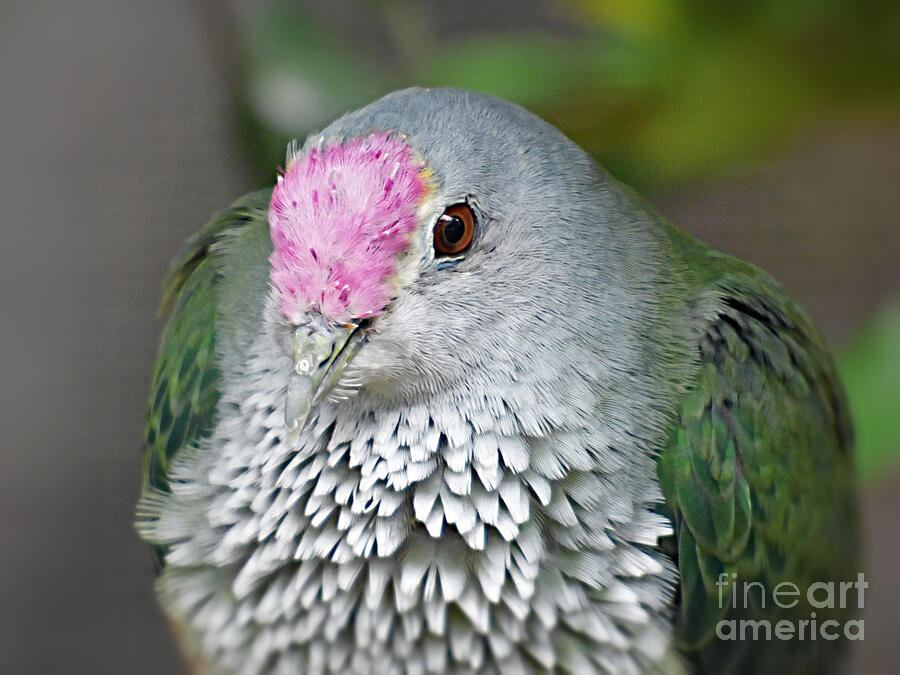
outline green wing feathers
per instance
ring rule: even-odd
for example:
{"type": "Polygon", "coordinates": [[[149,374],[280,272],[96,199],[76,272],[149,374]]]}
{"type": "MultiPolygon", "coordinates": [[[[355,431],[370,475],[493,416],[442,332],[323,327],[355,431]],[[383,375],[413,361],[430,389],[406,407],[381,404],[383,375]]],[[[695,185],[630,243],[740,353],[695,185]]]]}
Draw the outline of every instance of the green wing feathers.
{"type": "Polygon", "coordinates": [[[152,384],[145,438],[144,485],[159,489],[167,489],[169,468],[173,459],[182,448],[193,445],[211,429],[218,397],[219,373],[216,356],[216,317],[218,302],[218,283],[221,275],[218,251],[231,235],[251,224],[264,223],[270,191],[266,190],[244,197],[214,219],[189,241],[170,271],[163,296],[163,311],[172,310],[163,335],[152,384]]]}
{"type": "MultiPolygon", "coordinates": [[[[792,611],[782,609],[773,602],[772,591],[781,581],[794,583],[804,594],[811,583],[855,579],[858,567],[856,511],[849,425],[843,396],[830,359],[814,329],[783,291],[759,277],[727,283],[719,310],[699,339],[699,375],[682,402],[668,445],[660,458],[659,473],[667,508],[676,525],[677,557],[681,580],[678,628],[682,647],[692,655],[702,672],[828,672],[838,664],[833,657],[837,643],[786,641],[722,641],[715,636],[716,623],[724,619],[768,619],[773,625],[781,618],[809,619],[810,606],[801,601],[792,611]],[[737,578],[738,602],[732,607],[733,588],[716,582],[737,578]],[[767,597],[762,598],[758,583],[743,595],[751,582],[760,582],[767,597]]],[[[853,617],[838,609],[832,613],[837,620],[853,617]]],[[[832,617],[828,610],[818,610],[820,621],[832,617]]]]}
{"type": "Polygon", "coordinates": [[[146,446],[144,459],[145,483],[156,488],[165,489],[168,485],[168,471],[171,460],[181,448],[194,442],[209,430],[218,396],[219,373],[215,358],[215,343],[216,271],[214,261],[207,258],[199,262],[178,289],[172,315],[165,329],[154,374],[145,438],[146,446]]]}

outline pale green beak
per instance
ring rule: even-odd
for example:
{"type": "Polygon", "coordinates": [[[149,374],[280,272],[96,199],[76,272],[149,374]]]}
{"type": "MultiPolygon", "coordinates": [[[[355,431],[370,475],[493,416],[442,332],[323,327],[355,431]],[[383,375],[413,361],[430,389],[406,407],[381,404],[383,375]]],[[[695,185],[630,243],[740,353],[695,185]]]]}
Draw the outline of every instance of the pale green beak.
{"type": "Polygon", "coordinates": [[[356,322],[334,326],[299,326],[294,330],[293,353],[293,367],[288,383],[285,405],[286,440],[292,445],[296,445],[311,410],[337,383],[344,369],[357,353],[366,340],[365,331],[356,322]]]}

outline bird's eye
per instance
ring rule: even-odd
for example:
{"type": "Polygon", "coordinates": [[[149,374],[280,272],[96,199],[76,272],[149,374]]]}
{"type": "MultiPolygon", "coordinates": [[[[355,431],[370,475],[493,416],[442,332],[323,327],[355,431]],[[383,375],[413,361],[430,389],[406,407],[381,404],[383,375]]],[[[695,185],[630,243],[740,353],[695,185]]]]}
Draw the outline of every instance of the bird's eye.
{"type": "Polygon", "coordinates": [[[459,203],[448,207],[440,217],[434,228],[434,248],[436,256],[454,256],[463,253],[470,245],[473,239],[475,230],[475,218],[471,209],[467,204],[459,203]]]}

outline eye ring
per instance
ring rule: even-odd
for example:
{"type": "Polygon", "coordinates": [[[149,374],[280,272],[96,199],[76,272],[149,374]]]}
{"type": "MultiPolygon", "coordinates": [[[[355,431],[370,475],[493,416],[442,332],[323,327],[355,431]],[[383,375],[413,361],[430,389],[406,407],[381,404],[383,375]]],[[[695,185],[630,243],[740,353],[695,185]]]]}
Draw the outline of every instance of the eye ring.
{"type": "Polygon", "coordinates": [[[459,203],[447,207],[444,212],[438,219],[434,228],[434,250],[436,256],[452,256],[459,255],[469,248],[474,237],[475,229],[475,216],[470,206],[465,203],[459,203]]]}

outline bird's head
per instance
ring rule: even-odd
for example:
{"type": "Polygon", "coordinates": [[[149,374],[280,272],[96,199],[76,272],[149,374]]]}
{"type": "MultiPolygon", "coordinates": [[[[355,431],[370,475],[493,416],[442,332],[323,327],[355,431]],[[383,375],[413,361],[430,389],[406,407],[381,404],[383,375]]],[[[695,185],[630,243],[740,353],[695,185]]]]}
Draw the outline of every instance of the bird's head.
{"type": "Polygon", "coordinates": [[[274,301],[293,365],[285,410],[288,432],[298,433],[311,409],[323,397],[334,399],[365,391],[368,396],[407,403],[418,397],[463,390],[495,405],[519,405],[508,397],[534,398],[565,385],[576,402],[591,395],[578,384],[596,379],[590,354],[596,354],[595,342],[618,330],[611,314],[598,326],[596,307],[627,303],[626,285],[617,279],[629,253],[603,232],[615,224],[597,200],[614,199],[601,184],[606,177],[587,155],[554,128],[519,107],[493,98],[450,89],[400,91],[343,118],[289,151],[287,163],[272,196],[268,216],[273,247],[270,275],[274,301]]]}

